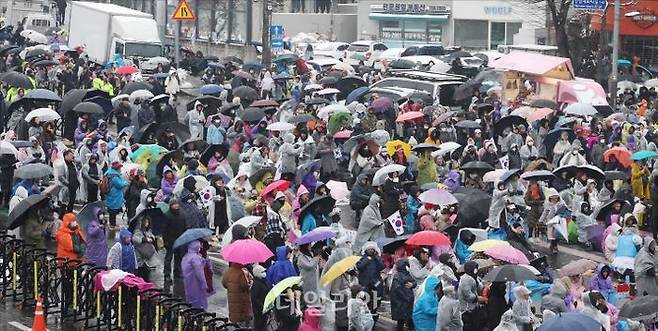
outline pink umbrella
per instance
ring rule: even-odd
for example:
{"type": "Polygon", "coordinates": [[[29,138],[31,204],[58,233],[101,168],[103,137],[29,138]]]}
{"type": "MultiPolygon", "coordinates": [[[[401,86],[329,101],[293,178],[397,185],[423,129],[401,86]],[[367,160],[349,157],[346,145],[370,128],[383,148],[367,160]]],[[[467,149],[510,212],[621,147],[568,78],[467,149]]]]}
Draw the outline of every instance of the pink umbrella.
{"type": "Polygon", "coordinates": [[[425,116],[425,114],[421,112],[417,111],[409,111],[411,112],[404,113],[398,116],[396,120],[396,122],[403,122],[416,120],[421,119],[425,116]]]}
{"type": "Polygon", "coordinates": [[[458,200],[447,190],[441,189],[431,189],[424,192],[418,197],[422,202],[427,203],[434,205],[446,206],[447,205],[457,204],[458,200]]]}
{"type": "Polygon", "coordinates": [[[348,130],[344,130],[337,132],[333,135],[334,139],[348,139],[351,137],[352,131],[348,130]]]}
{"type": "Polygon", "coordinates": [[[262,242],[252,239],[246,239],[242,240],[238,240],[223,248],[221,252],[222,257],[227,261],[244,265],[264,262],[274,255],[272,253],[262,242]]]}
{"type": "Polygon", "coordinates": [[[485,254],[495,259],[509,263],[514,264],[529,264],[528,258],[519,250],[511,246],[497,246],[488,249],[484,251],[485,254]]]}
{"type": "Polygon", "coordinates": [[[545,118],[554,112],[554,110],[549,108],[540,108],[528,115],[527,120],[528,122],[532,122],[545,118]]]}
{"type": "Polygon", "coordinates": [[[340,201],[346,198],[349,193],[349,190],[347,186],[347,183],[339,181],[338,181],[331,180],[326,183],[327,188],[331,189],[330,190],[330,194],[336,201],[340,201]]]}

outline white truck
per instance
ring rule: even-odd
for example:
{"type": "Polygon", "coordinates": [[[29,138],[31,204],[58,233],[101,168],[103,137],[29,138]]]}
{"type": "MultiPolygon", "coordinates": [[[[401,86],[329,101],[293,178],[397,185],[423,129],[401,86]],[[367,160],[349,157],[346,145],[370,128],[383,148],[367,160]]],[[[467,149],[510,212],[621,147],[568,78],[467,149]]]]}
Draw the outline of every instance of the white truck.
{"type": "Polygon", "coordinates": [[[116,54],[121,54],[124,59],[137,57],[141,62],[162,55],[162,44],[156,22],[151,14],[112,4],[81,1],[72,1],[68,7],[68,19],[69,47],[84,46],[90,60],[99,64],[103,64],[113,61],[116,54]]]}

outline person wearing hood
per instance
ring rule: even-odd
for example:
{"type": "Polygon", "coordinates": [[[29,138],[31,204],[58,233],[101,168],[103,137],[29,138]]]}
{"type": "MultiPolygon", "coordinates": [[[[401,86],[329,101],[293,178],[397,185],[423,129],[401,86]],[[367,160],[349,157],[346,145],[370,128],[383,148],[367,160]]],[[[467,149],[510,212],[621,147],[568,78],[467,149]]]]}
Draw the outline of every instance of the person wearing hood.
{"type": "Polygon", "coordinates": [[[117,124],[117,132],[119,132],[126,127],[130,126],[130,119],[131,109],[128,98],[119,101],[114,109],[114,113],[116,118],[117,124]]]}
{"type": "Polygon", "coordinates": [[[107,243],[107,237],[104,225],[105,223],[105,216],[103,212],[100,208],[95,208],[93,214],[94,216],[86,227],[85,239],[86,243],[86,249],[84,255],[84,261],[98,267],[106,265],[108,252],[107,243]]]}
{"type": "Polygon", "coordinates": [[[442,296],[438,304],[438,312],[436,320],[437,321],[435,330],[440,331],[462,331],[464,326],[462,321],[461,312],[459,301],[457,298],[456,290],[454,286],[442,287],[442,296]]]}
{"type": "Polygon", "coordinates": [[[494,328],[500,323],[501,317],[510,307],[506,298],[507,291],[507,287],[505,282],[492,282],[489,288],[489,293],[487,302],[485,306],[487,319],[487,325],[490,331],[494,328]]]}
{"type": "Polygon", "coordinates": [[[357,262],[356,267],[358,271],[358,280],[363,289],[369,296],[368,306],[372,314],[377,314],[376,307],[378,307],[380,302],[384,295],[384,283],[380,273],[386,268],[381,258],[381,253],[376,243],[372,241],[369,241],[364,244],[361,250],[361,259],[357,262]],[[377,298],[377,302],[372,300],[377,298]]]}
{"type": "Polygon", "coordinates": [[[418,211],[423,205],[419,198],[421,192],[420,191],[418,185],[412,185],[409,189],[406,204],[407,210],[405,218],[405,232],[408,234],[412,234],[416,232],[417,225],[418,221],[418,211]]]}
{"type": "Polygon", "coordinates": [[[317,147],[317,155],[320,159],[321,181],[327,182],[329,178],[333,178],[333,176],[338,169],[337,160],[335,155],[336,145],[332,136],[327,134],[321,136],[318,142],[317,147]]]}
{"type": "Polygon", "coordinates": [[[139,200],[139,204],[135,209],[135,215],[138,215],[143,211],[147,209],[154,208],[156,207],[155,196],[155,192],[149,189],[142,189],[140,193],[139,200]]]}
{"type": "Polygon", "coordinates": [[[418,247],[413,250],[412,256],[408,257],[409,269],[410,274],[414,277],[416,283],[421,284],[426,277],[430,274],[431,267],[430,256],[430,251],[426,248],[422,247],[418,247]]]}
{"type": "Polygon", "coordinates": [[[464,264],[470,259],[473,254],[469,247],[475,242],[476,236],[470,231],[466,229],[460,231],[459,236],[456,240],[454,250],[456,256],[460,264],[464,264]]]}
{"type": "Polygon", "coordinates": [[[180,194],[180,203],[181,211],[186,218],[186,224],[188,229],[193,228],[207,228],[208,226],[207,219],[200,209],[197,201],[198,195],[196,191],[196,180],[192,177],[188,177],[184,179],[183,188],[180,194]]]}
{"type": "MultiPolygon", "coordinates": [[[[186,302],[190,304],[192,308],[207,309],[208,305],[208,297],[213,294],[208,287],[204,271],[207,260],[200,255],[201,243],[198,239],[187,244],[187,252],[181,261],[181,268],[184,280],[184,286],[186,302]]],[[[224,276],[226,278],[226,272],[224,276]]]]}
{"type": "Polygon", "coordinates": [[[296,286],[295,289],[287,288],[279,297],[275,306],[275,314],[276,318],[279,323],[279,327],[277,331],[297,330],[300,324],[300,318],[302,317],[301,306],[301,293],[296,286]]]}
{"type": "Polygon", "coordinates": [[[299,245],[299,251],[297,254],[297,264],[301,278],[302,276],[302,282],[301,286],[304,294],[304,302],[306,306],[319,304],[319,270],[320,256],[315,254],[312,249],[310,244],[299,245]]]}
{"type": "Polygon", "coordinates": [[[356,222],[360,222],[362,211],[369,205],[369,200],[373,192],[368,175],[364,173],[359,174],[355,183],[352,188],[350,195],[350,206],[355,212],[355,218],[356,222]]]}
{"type": "Polygon", "coordinates": [[[302,323],[296,331],[323,331],[320,327],[320,319],[322,315],[321,311],[313,307],[308,307],[305,311],[302,323]]]}
{"type": "Polygon", "coordinates": [[[109,190],[105,196],[105,205],[108,209],[110,217],[109,222],[112,227],[116,227],[116,215],[122,210],[125,203],[124,190],[128,185],[128,184],[123,178],[121,171],[122,164],[115,161],[105,173],[104,176],[108,177],[109,185],[109,190]]]}
{"type": "Polygon", "coordinates": [[[491,206],[490,204],[488,222],[490,228],[495,229],[499,229],[501,226],[500,222],[501,214],[505,208],[505,202],[510,193],[511,190],[508,190],[504,182],[499,180],[496,184],[495,188],[492,195],[491,206]]]}
{"type": "MultiPolygon", "coordinates": [[[[70,260],[67,266],[75,267],[78,263],[72,261],[79,261],[85,253],[85,241],[79,228],[76,217],[73,213],[67,213],[62,218],[62,222],[55,236],[55,240],[57,244],[57,258],[62,259],[65,261],[70,260]]],[[[73,269],[67,268],[62,270],[62,272],[65,276],[66,281],[62,281],[62,292],[64,296],[68,298],[72,297],[73,291],[73,285],[72,281],[73,277],[73,269]]],[[[62,267],[63,262],[59,260],[59,266],[62,267]]]]}
{"type": "Polygon", "coordinates": [[[617,247],[615,252],[615,256],[613,260],[612,265],[616,270],[623,274],[629,273],[634,267],[638,253],[638,249],[642,244],[642,238],[637,233],[636,227],[631,225],[636,223],[635,217],[632,214],[628,213],[624,215],[624,219],[622,231],[617,240],[617,247]]]}
{"type": "MultiPolygon", "coordinates": [[[[321,320],[322,327],[328,329],[343,329],[348,327],[348,313],[346,307],[349,309],[348,304],[348,298],[345,294],[349,291],[349,287],[352,282],[352,278],[351,273],[346,273],[324,286],[323,287],[323,298],[325,310],[327,309],[325,318],[321,320]]],[[[338,230],[338,235],[333,244],[333,247],[327,261],[324,265],[320,276],[324,276],[335,264],[343,259],[353,255],[350,237],[341,234],[340,230],[338,230]]]]}
{"type": "Polygon", "coordinates": [[[549,311],[555,314],[565,313],[569,311],[567,306],[565,300],[568,294],[568,290],[563,281],[559,279],[555,279],[551,288],[548,295],[547,295],[542,298],[540,308],[542,312],[549,311]]]}
{"type": "Polygon", "coordinates": [[[92,136],[94,142],[98,142],[99,140],[108,141],[107,137],[108,135],[108,129],[106,121],[100,118],[97,122],[97,126],[95,130],[93,131],[92,136]]]}
{"type": "Polygon", "coordinates": [[[515,317],[513,309],[509,309],[502,315],[500,323],[496,328],[492,330],[495,331],[522,331],[517,326],[515,322],[515,317]]]}
{"type": "Polygon", "coordinates": [[[391,310],[391,318],[397,322],[397,330],[402,331],[406,325],[408,328],[413,329],[412,320],[412,314],[414,299],[414,289],[417,285],[417,283],[409,272],[409,264],[408,260],[403,258],[397,261],[396,266],[396,271],[393,278],[390,290],[391,310]]]}
{"type": "Polygon", "coordinates": [[[419,296],[414,305],[412,315],[414,328],[418,331],[434,331],[437,323],[437,316],[439,305],[439,301],[442,295],[442,286],[440,280],[435,276],[428,276],[425,282],[423,294],[419,296]]]}
{"type": "Polygon", "coordinates": [[[611,331],[611,323],[610,318],[607,314],[608,310],[607,304],[601,293],[594,291],[590,291],[588,292],[584,292],[581,297],[582,301],[582,304],[579,308],[579,312],[593,319],[599,323],[605,331],[611,331]]]}
{"type": "Polygon", "coordinates": [[[131,169],[129,177],[129,185],[127,190],[124,194],[126,198],[126,210],[129,220],[136,215],[138,207],[142,202],[142,192],[148,188],[148,184],[144,172],[140,169],[131,169]]]}
{"type": "Polygon", "coordinates": [[[464,329],[469,330],[479,330],[481,327],[481,316],[478,316],[477,311],[478,305],[484,301],[484,299],[480,294],[482,290],[482,286],[477,276],[478,266],[476,262],[472,261],[469,261],[464,264],[464,269],[465,273],[461,276],[458,287],[458,297],[460,307],[463,313],[462,318],[464,325],[464,329]]]}
{"type": "Polygon", "coordinates": [[[552,151],[553,155],[553,165],[555,166],[559,165],[562,158],[565,155],[571,150],[571,144],[569,141],[569,134],[565,131],[561,133],[560,138],[554,146],[552,151]]]}
{"type": "Polygon", "coordinates": [[[278,152],[280,156],[280,174],[292,174],[294,175],[297,171],[297,160],[304,147],[294,144],[295,136],[291,133],[286,133],[283,138],[283,143],[280,148],[278,152]]]}
{"type": "Polygon", "coordinates": [[[614,260],[616,255],[616,251],[618,246],[618,239],[622,232],[621,226],[617,223],[612,223],[609,227],[608,235],[603,241],[604,256],[605,256],[608,263],[612,263],[614,260]]]}
{"type": "Polygon", "coordinates": [[[106,265],[112,269],[120,269],[129,273],[135,274],[137,270],[137,263],[136,256],[132,242],[132,234],[127,228],[121,228],[119,235],[119,241],[114,244],[110,249],[108,253],[106,265]]]}
{"type": "Polygon", "coordinates": [[[212,124],[208,126],[206,137],[206,142],[210,145],[220,145],[224,144],[225,139],[226,135],[226,131],[221,125],[221,119],[218,117],[213,117],[212,124]]]}
{"type": "Polygon", "coordinates": [[[274,253],[276,253],[276,248],[284,245],[288,230],[286,223],[282,219],[280,212],[285,203],[285,196],[282,192],[278,192],[273,201],[266,205],[265,210],[267,220],[263,240],[266,246],[274,253]]]}
{"type": "Polygon", "coordinates": [[[168,164],[163,167],[162,178],[160,182],[160,188],[165,200],[171,196],[176,185],[178,181],[178,179],[175,173],[168,164]]]}
{"type": "Polygon", "coordinates": [[[533,329],[532,325],[534,320],[533,314],[531,310],[530,291],[524,286],[519,286],[513,289],[515,300],[512,309],[514,313],[514,317],[516,325],[519,330],[531,330],[533,329]]]}
{"type": "Polygon", "coordinates": [[[270,265],[266,272],[266,278],[268,283],[273,286],[280,282],[282,280],[286,278],[296,276],[298,275],[291,261],[292,253],[290,249],[286,246],[280,246],[276,248],[276,261],[270,265]]]}
{"type": "Polygon", "coordinates": [[[423,151],[420,156],[417,163],[418,175],[416,179],[417,186],[422,186],[423,184],[436,182],[438,180],[437,167],[431,154],[430,151],[423,151]]]}
{"type": "Polygon", "coordinates": [[[208,175],[211,184],[210,191],[212,195],[212,199],[208,208],[208,222],[211,229],[214,229],[215,233],[223,234],[228,229],[231,218],[231,210],[229,201],[230,193],[225,186],[223,177],[218,175],[208,175]]]}
{"type": "Polygon", "coordinates": [[[527,166],[529,162],[538,158],[539,158],[539,151],[535,144],[534,140],[531,136],[527,136],[524,145],[519,148],[519,154],[521,158],[522,164],[522,170],[527,166]]]}
{"type": "Polygon", "coordinates": [[[647,165],[644,161],[633,161],[631,165],[631,186],[634,196],[642,200],[650,199],[649,186],[649,180],[650,172],[647,165]]]}
{"type": "Polygon", "coordinates": [[[202,139],[203,133],[203,127],[205,123],[205,116],[203,112],[204,106],[200,101],[196,101],[194,105],[194,109],[187,112],[183,120],[188,127],[190,132],[190,139],[202,139]]]}
{"type": "Polygon", "coordinates": [[[300,221],[299,217],[300,217],[301,208],[305,205],[310,201],[310,193],[306,187],[302,183],[297,190],[295,198],[292,203],[293,213],[292,212],[293,217],[293,221],[299,223],[300,221]]]}
{"type": "Polygon", "coordinates": [[[164,283],[163,276],[163,262],[164,256],[161,248],[152,232],[152,219],[148,216],[144,216],[135,229],[132,237],[132,241],[135,248],[137,260],[138,272],[143,279],[154,284],[158,288],[163,288],[164,283]]]}
{"type": "Polygon", "coordinates": [[[363,246],[368,241],[375,241],[381,238],[385,237],[384,228],[384,220],[381,215],[379,206],[380,198],[377,194],[374,194],[370,197],[368,206],[363,211],[358,227],[355,242],[353,248],[355,252],[359,252],[363,246]]]}
{"type": "Polygon", "coordinates": [[[98,200],[98,186],[100,185],[102,173],[102,169],[98,163],[98,157],[96,154],[92,154],[89,158],[87,163],[82,166],[81,172],[82,178],[85,183],[86,191],[87,195],[86,199],[87,203],[94,202],[98,200]]]}
{"type": "Polygon", "coordinates": [[[611,294],[616,294],[612,280],[612,271],[610,267],[606,264],[600,263],[597,267],[596,273],[594,277],[590,279],[589,286],[589,290],[594,291],[600,292],[608,302],[614,303],[614,298],[611,297],[611,294]]]}
{"type": "Polygon", "coordinates": [[[581,146],[580,140],[574,140],[572,145],[570,151],[563,155],[559,163],[560,166],[565,166],[569,165],[576,166],[580,166],[587,165],[588,163],[585,157],[581,153],[583,150],[581,146]]]}
{"type": "Polygon", "coordinates": [[[163,228],[162,236],[166,252],[164,260],[164,271],[163,271],[165,282],[172,280],[172,260],[174,261],[173,266],[173,271],[174,279],[179,279],[181,275],[181,260],[184,254],[183,248],[173,249],[173,245],[175,241],[186,229],[186,223],[185,218],[180,209],[180,203],[178,199],[170,199],[169,204],[169,209],[165,215],[166,224],[163,228]]]}
{"type": "Polygon", "coordinates": [[[262,265],[256,264],[252,267],[253,282],[250,289],[250,298],[253,315],[253,330],[265,330],[266,324],[266,316],[263,312],[263,307],[266,296],[272,287],[266,278],[266,270],[262,265]]]}
{"type": "Polygon", "coordinates": [[[366,303],[367,299],[367,294],[358,283],[350,287],[351,296],[347,304],[348,326],[348,330],[363,331],[370,331],[373,329],[375,322],[369,309],[366,303]]]}
{"type": "Polygon", "coordinates": [[[75,146],[79,146],[86,137],[90,134],[90,132],[87,121],[83,119],[78,119],[78,124],[74,132],[74,140],[75,146]]]}
{"type": "MultiPolygon", "coordinates": [[[[564,203],[561,199],[557,191],[553,188],[546,189],[545,195],[547,199],[544,204],[544,208],[542,213],[539,219],[539,224],[547,225],[554,217],[559,216],[559,214],[562,210],[566,209],[566,205],[564,203]]],[[[548,235],[550,242],[550,249],[553,253],[557,253],[558,247],[558,240],[557,240],[554,226],[550,225],[548,231],[548,235]]]]}
{"type": "Polygon", "coordinates": [[[658,295],[658,278],[656,265],[657,261],[656,250],[656,240],[650,237],[646,237],[644,240],[644,244],[638,253],[635,259],[634,269],[636,284],[636,291],[639,296],[652,295],[658,295]]]}

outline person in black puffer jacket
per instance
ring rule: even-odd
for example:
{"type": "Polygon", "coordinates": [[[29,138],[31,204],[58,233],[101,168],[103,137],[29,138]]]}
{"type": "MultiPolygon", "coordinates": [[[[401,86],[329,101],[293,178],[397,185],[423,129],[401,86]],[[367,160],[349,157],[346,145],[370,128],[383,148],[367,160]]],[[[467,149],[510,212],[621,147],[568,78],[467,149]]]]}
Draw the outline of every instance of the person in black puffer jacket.
{"type": "Polygon", "coordinates": [[[417,283],[408,271],[409,263],[406,258],[404,258],[397,261],[396,266],[396,272],[393,279],[390,291],[391,309],[391,318],[397,322],[397,330],[404,330],[404,326],[406,325],[408,329],[413,329],[412,313],[414,302],[414,290],[417,285],[417,283]]]}

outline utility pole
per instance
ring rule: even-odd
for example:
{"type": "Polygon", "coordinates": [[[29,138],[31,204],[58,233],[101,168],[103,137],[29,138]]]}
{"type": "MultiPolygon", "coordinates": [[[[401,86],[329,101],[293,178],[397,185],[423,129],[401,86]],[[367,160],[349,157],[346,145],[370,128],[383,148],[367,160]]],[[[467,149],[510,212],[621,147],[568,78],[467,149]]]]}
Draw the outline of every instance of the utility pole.
{"type": "Polygon", "coordinates": [[[611,105],[614,113],[616,112],[617,100],[617,87],[618,65],[619,56],[620,30],[621,0],[615,0],[614,9],[614,22],[612,43],[613,48],[612,55],[612,67],[611,74],[609,78],[609,91],[611,98],[611,105]]]}
{"type": "Polygon", "coordinates": [[[262,5],[262,63],[264,67],[269,69],[272,59],[272,50],[271,45],[272,41],[271,30],[271,21],[272,5],[269,0],[263,0],[262,5]]]}

